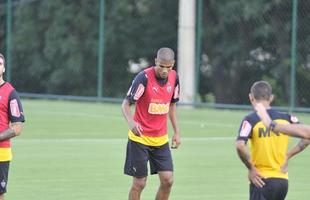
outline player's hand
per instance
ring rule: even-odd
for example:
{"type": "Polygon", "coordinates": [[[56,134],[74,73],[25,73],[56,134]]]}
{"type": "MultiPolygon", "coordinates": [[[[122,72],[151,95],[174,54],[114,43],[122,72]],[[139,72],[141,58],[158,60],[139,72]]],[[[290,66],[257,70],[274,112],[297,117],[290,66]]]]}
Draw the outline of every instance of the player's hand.
{"type": "Polygon", "coordinates": [[[253,167],[249,170],[248,177],[251,182],[252,183],[257,187],[261,188],[265,185],[265,181],[264,183],[263,178],[259,173],[255,167],[253,167]]]}
{"type": "Polygon", "coordinates": [[[179,133],[175,133],[172,138],[172,142],[171,147],[172,149],[176,149],[180,146],[181,142],[180,135],[179,133]]]}
{"type": "Polygon", "coordinates": [[[134,121],[131,123],[130,124],[130,130],[137,136],[141,137],[142,135],[142,128],[140,124],[134,121]]]}
{"type": "Polygon", "coordinates": [[[270,127],[269,126],[272,121],[269,115],[266,110],[266,109],[262,103],[257,103],[254,107],[254,108],[256,111],[258,115],[261,119],[263,123],[266,127],[270,127]]]}

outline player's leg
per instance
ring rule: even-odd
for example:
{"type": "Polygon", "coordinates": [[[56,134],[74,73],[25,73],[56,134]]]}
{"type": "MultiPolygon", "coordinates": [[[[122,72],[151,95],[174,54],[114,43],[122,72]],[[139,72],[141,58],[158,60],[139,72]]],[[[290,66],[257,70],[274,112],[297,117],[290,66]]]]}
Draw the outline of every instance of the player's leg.
{"type": "Polygon", "coordinates": [[[4,193],[6,193],[7,182],[8,180],[9,164],[10,162],[8,161],[4,161],[6,162],[0,162],[0,200],[4,200],[4,193]]]}
{"type": "Polygon", "coordinates": [[[262,188],[257,187],[253,184],[251,182],[250,187],[250,198],[248,199],[253,200],[267,200],[264,196],[262,190],[262,188]]]}
{"type": "Polygon", "coordinates": [[[129,200],[138,200],[140,199],[141,193],[144,188],[146,184],[147,176],[147,163],[149,158],[148,151],[148,147],[142,144],[129,140],[128,139],[126,155],[126,160],[124,168],[124,173],[133,177],[133,180],[132,185],[129,192],[129,200]]]}
{"type": "Polygon", "coordinates": [[[171,188],[173,184],[173,167],[172,158],[169,145],[168,143],[165,144],[159,147],[153,147],[149,153],[150,155],[150,160],[151,174],[159,174],[160,184],[156,197],[156,200],[164,200],[168,199],[170,194],[171,188]]]}
{"type": "Polygon", "coordinates": [[[147,177],[140,178],[134,177],[133,178],[133,182],[129,192],[129,198],[127,199],[132,200],[140,200],[140,198],[142,191],[144,188],[146,184],[147,177]]]}
{"type": "Polygon", "coordinates": [[[173,183],[173,172],[171,171],[162,171],[158,172],[160,180],[160,185],[156,196],[156,200],[168,200],[169,198],[169,197],[173,183]]]}

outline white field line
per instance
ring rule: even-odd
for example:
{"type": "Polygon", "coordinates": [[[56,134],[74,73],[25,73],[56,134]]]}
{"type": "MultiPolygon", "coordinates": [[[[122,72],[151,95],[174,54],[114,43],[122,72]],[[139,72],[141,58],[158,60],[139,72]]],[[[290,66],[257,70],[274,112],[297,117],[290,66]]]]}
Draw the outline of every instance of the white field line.
{"type": "MultiPolygon", "coordinates": [[[[64,143],[76,143],[74,142],[81,143],[125,143],[127,142],[127,138],[104,138],[94,139],[86,138],[88,139],[78,138],[68,138],[60,139],[49,138],[45,139],[18,139],[13,141],[13,143],[47,143],[51,142],[64,143]]],[[[222,137],[185,137],[181,138],[182,143],[183,142],[187,142],[198,141],[196,142],[203,141],[231,141],[235,140],[235,137],[229,137],[224,136],[222,137]]]]}
{"type": "MultiPolygon", "coordinates": [[[[110,120],[124,120],[124,119],[121,115],[109,114],[92,114],[86,113],[68,112],[64,112],[60,113],[57,111],[44,111],[44,114],[53,115],[58,115],[60,114],[64,116],[70,116],[83,117],[92,118],[103,119],[107,118],[110,120]]],[[[239,126],[239,124],[220,123],[214,122],[209,122],[194,120],[183,120],[179,119],[179,123],[182,124],[197,125],[201,128],[212,127],[216,127],[235,128],[239,126]]]]}

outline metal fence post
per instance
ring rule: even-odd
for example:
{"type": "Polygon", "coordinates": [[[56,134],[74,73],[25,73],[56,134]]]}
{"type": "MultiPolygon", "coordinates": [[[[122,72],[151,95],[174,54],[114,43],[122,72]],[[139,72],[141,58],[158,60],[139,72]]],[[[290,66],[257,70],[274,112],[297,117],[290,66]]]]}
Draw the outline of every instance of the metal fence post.
{"type": "Polygon", "coordinates": [[[291,94],[290,99],[290,109],[291,113],[295,108],[296,92],[296,49],[297,31],[297,17],[298,1],[296,0],[292,0],[292,23],[291,42],[291,77],[290,86],[291,84],[290,91],[291,94]]]}
{"type": "Polygon", "coordinates": [[[99,17],[99,31],[98,50],[98,71],[97,90],[97,97],[102,97],[103,95],[103,74],[104,62],[103,64],[104,56],[104,9],[105,4],[104,0],[100,0],[99,17]]]}
{"type": "Polygon", "coordinates": [[[202,25],[203,7],[203,0],[197,0],[196,3],[196,43],[195,61],[196,65],[195,82],[195,94],[194,103],[197,103],[197,97],[199,93],[200,74],[201,56],[201,41],[202,29],[202,25]]]}
{"type": "Polygon", "coordinates": [[[6,9],[7,11],[6,16],[6,37],[6,80],[9,82],[11,82],[11,48],[12,24],[12,0],[7,0],[6,9]]]}

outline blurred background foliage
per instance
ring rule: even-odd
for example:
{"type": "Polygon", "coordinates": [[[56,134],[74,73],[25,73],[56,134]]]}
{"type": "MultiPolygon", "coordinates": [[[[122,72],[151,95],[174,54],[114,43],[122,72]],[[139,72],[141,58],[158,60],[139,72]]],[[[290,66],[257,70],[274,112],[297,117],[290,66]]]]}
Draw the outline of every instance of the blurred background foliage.
{"type": "MultiPolygon", "coordinates": [[[[18,91],[30,93],[87,96],[97,96],[98,56],[103,56],[104,60],[102,91],[104,97],[123,98],[126,93],[132,79],[138,71],[147,66],[153,65],[157,49],[164,46],[172,47],[177,53],[178,33],[178,0],[169,1],[163,0],[152,1],[146,0],[105,0],[104,11],[104,55],[98,55],[99,25],[99,0],[13,0],[12,63],[12,80],[18,91]]],[[[234,1],[226,0],[219,1],[213,0],[205,0],[202,7],[197,7],[203,11],[202,26],[202,39],[201,66],[199,66],[198,102],[233,104],[243,105],[248,103],[248,95],[251,84],[255,81],[263,79],[268,81],[272,84],[276,98],[276,105],[288,106],[290,97],[290,90],[292,11],[292,0],[262,0],[254,1],[238,0],[234,1]]],[[[308,88],[310,81],[310,54],[309,50],[310,42],[310,2],[306,0],[298,0],[297,53],[296,78],[296,106],[306,107],[310,105],[310,92],[308,88]]],[[[6,23],[0,23],[0,50],[5,54],[6,28],[6,23]]],[[[0,22],[6,22],[6,0],[2,0],[0,4],[0,22]]]]}

